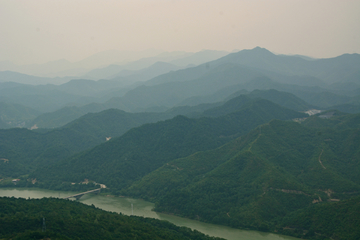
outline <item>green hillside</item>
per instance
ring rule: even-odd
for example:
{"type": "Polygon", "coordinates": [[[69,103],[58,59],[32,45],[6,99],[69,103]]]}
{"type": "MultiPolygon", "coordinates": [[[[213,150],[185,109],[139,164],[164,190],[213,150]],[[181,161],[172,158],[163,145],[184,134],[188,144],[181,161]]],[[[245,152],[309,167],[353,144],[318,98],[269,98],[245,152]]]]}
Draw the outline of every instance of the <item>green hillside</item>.
{"type": "MultiPolygon", "coordinates": [[[[284,217],[288,216],[298,210],[305,210],[315,204],[325,204],[329,201],[345,200],[360,194],[360,150],[359,146],[360,138],[360,129],[338,130],[324,129],[320,132],[316,129],[308,128],[294,122],[286,122],[274,120],[257,128],[245,136],[239,138],[217,149],[196,153],[190,156],[169,162],[133,184],[125,193],[129,195],[147,199],[156,202],[156,211],[165,212],[213,223],[227,225],[238,228],[256,229],[266,231],[275,231],[284,217]]],[[[352,225],[342,231],[352,231],[352,225]]]]}
{"type": "Polygon", "coordinates": [[[343,130],[347,129],[360,128],[360,114],[348,114],[340,112],[336,110],[329,110],[310,117],[305,120],[302,124],[302,125],[313,128],[320,128],[318,129],[325,128],[330,128],[338,130],[343,130]]]}
{"type": "Polygon", "coordinates": [[[39,166],[50,165],[57,161],[68,157],[76,153],[106,142],[106,139],[110,139],[121,135],[130,129],[149,122],[156,122],[170,117],[165,114],[149,113],[127,113],[123,111],[115,109],[110,109],[99,113],[88,114],[68,124],[63,127],[47,131],[22,129],[14,129],[0,130],[0,145],[1,153],[0,158],[4,158],[9,160],[4,167],[0,168],[0,175],[16,177],[28,173],[39,166]]]}
{"type": "Polygon", "coordinates": [[[0,169],[0,176],[11,176],[16,177],[26,173],[40,166],[48,165],[78,152],[97,145],[106,140],[104,139],[99,139],[92,135],[77,132],[71,129],[58,129],[42,133],[32,131],[27,129],[14,128],[12,129],[0,130],[0,144],[1,154],[0,158],[8,159],[0,169]],[[19,169],[16,172],[15,169],[19,169]]]}
{"type": "Polygon", "coordinates": [[[152,124],[148,124],[132,129],[120,137],[82,153],[48,167],[36,170],[31,176],[38,179],[47,186],[55,182],[59,184],[64,181],[78,182],[85,178],[103,183],[114,189],[121,189],[130,185],[133,181],[137,180],[166,163],[174,159],[187,156],[198,151],[208,150],[218,147],[240,135],[245,134],[260,124],[266,123],[272,119],[281,119],[286,120],[305,116],[305,114],[283,108],[266,100],[253,100],[247,105],[240,109],[234,104],[232,113],[215,118],[208,118],[190,119],[183,116],[179,116],[172,119],[152,124]]]}
{"type": "Polygon", "coordinates": [[[207,236],[197,231],[184,227],[176,226],[166,221],[162,221],[154,219],[131,216],[131,217],[120,214],[107,212],[94,207],[85,205],[78,202],[53,198],[33,199],[30,200],[10,198],[0,198],[0,239],[82,239],[86,240],[97,239],[152,239],[159,240],[163,239],[184,240],[200,239],[198,240],[217,239],[221,239],[207,236]]]}
{"type": "Polygon", "coordinates": [[[338,202],[334,202],[325,204],[315,204],[303,210],[299,210],[292,213],[287,216],[279,223],[278,232],[299,237],[305,237],[309,239],[358,239],[360,235],[360,198],[356,197],[351,199],[338,202]]]}
{"type": "MultiPolygon", "coordinates": [[[[177,112],[169,113],[129,113],[115,109],[110,109],[99,113],[89,113],[70,123],[61,128],[47,131],[20,129],[12,129],[2,132],[0,139],[0,146],[2,150],[0,157],[11,160],[0,170],[0,174],[7,176],[18,176],[29,172],[38,167],[50,165],[59,160],[70,156],[76,153],[103,143],[108,139],[120,136],[132,128],[140,125],[170,118],[177,112]]],[[[244,107],[238,115],[250,114],[245,120],[242,127],[238,130],[237,124],[235,121],[239,117],[235,115],[223,119],[228,126],[215,127],[223,130],[215,134],[224,135],[233,135],[248,131],[259,124],[266,122],[274,118],[285,119],[289,119],[302,116],[302,114],[285,109],[266,101],[255,100],[260,103],[260,105],[244,107]],[[261,105],[268,105],[265,110],[261,105]],[[237,129],[233,134],[231,129],[237,129]]],[[[241,107],[234,103],[240,101],[235,99],[230,101],[224,105],[227,109],[226,113],[231,112],[239,111],[241,107]]],[[[213,123],[213,120],[206,120],[211,122],[209,126],[215,125],[216,126],[221,125],[221,122],[213,123]]],[[[208,128],[207,131],[211,132],[213,129],[208,128]]],[[[216,116],[224,115],[220,113],[216,116]]],[[[202,125],[199,121],[198,126],[202,125]]],[[[219,143],[225,143],[223,140],[219,143]]]]}

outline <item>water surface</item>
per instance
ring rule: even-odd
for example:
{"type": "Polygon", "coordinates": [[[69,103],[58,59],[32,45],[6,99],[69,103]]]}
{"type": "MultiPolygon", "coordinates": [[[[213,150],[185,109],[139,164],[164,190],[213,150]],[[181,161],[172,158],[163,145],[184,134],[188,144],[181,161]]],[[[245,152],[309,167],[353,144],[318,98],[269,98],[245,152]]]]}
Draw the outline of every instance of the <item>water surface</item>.
{"type": "MultiPolygon", "coordinates": [[[[230,240],[296,240],[297,238],[255,231],[240,230],[220,225],[210,224],[166,214],[157,213],[152,210],[155,204],[138,199],[115,197],[92,194],[86,194],[79,201],[85,204],[91,205],[92,204],[101,209],[108,211],[120,213],[127,215],[134,215],[154,218],[162,220],[166,220],[176,225],[188,227],[199,231],[208,235],[220,237],[230,240]]],[[[40,189],[0,189],[0,196],[31,198],[56,197],[64,197],[72,195],[78,192],[55,191],[40,189]]]]}

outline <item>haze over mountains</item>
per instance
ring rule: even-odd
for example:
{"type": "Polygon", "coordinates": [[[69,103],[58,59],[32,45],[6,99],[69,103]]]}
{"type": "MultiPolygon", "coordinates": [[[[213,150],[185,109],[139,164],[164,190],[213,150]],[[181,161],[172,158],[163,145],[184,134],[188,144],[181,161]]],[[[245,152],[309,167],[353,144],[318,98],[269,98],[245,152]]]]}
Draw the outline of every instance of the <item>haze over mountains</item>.
{"type": "MultiPolygon", "coordinates": [[[[80,186],[85,189],[93,189],[93,183],[83,186],[79,183],[85,179],[106,185],[108,193],[146,199],[155,203],[155,210],[208,222],[244,229],[252,229],[314,239],[356,239],[360,224],[360,210],[356,202],[360,195],[360,141],[359,137],[360,91],[360,54],[347,54],[327,59],[313,59],[302,56],[275,55],[266,49],[258,47],[253,49],[230,53],[208,50],[195,53],[176,52],[159,54],[154,50],[144,59],[134,54],[124,53],[108,60],[101,55],[85,60],[90,62],[100,59],[103,65],[81,74],[78,79],[69,79],[59,85],[47,81],[65,81],[65,78],[43,78],[7,71],[0,72],[0,136],[0,186],[7,187],[12,186],[11,178],[20,179],[17,186],[69,190],[73,190],[80,186]],[[359,223],[328,229],[317,221],[318,216],[335,217],[328,212],[336,212],[335,218],[359,223]],[[49,84],[29,84],[38,81],[49,84]],[[356,214],[349,214],[349,208],[356,214]],[[124,59],[127,54],[131,60],[124,59]]],[[[56,74],[50,67],[48,74],[56,74]]],[[[76,69],[73,65],[65,71],[76,69]]],[[[322,220],[327,225],[331,220],[322,220]]]]}
{"type": "MultiPolygon", "coordinates": [[[[47,81],[39,79],[35,83],[35,79],[27,79],[29,84],[42,84],[51,82],[55,84],[66,82],[66,78],[62,80],[58,78],[71,77],[92,79],[96,80],[104,78],[108,78],[119,73],[121,70],[129,70],[134,71],[146,68],[157,62],[166,62],[181,67],[185,67],[189,65],[198,65],[205,62],[213,60],[226,55],[229,52],[221,51],[204,50],[196,53],[184,52],[165,52],[158,50],[150,50],[138,52],[132,51],[120,51],[114,50],[97,53],[78,62],[72,63],[64,59],[43,64],[39,64],[18,66],[9,62],[0,62],[0,71],[8,71],[21,73],[41,77],[45,77],[47,81]]],[[[17,82],[22,80],[18,79],[17,82]]]]}
{"type": "MultiPolygon", "coordinates": [[[[66,107],[80,108],[76,117],[80,116],[88,112],[96,112],[110,108],[117,108],[130,112],[153,111],[164,111],[175,106],[188,105],[221,101],[238,90],[244,89],[250,91],[257,89],[274,89],[291,93],[309,103],[324,109],[328,109],[334,106],[346,112],[357,112],[359,108],[359,70],[360,58],[358,54],[345,54],[336,58],[307,60],[298,56],[292,56],[276,55],[265,49],[257,48],[250,50],[245,50],[230,54],[213,61],[204,62],[226,54],[224,52],[204,51],[184,57],[183,54],[178,53],[171,57],[167,56],[167,60],[175,58],[178,64],[182,61],[182,66],[173,64],[174,60],[167,63],[154,61],[164,56],[141,59],[129,64],[117,67],[113,65],[106,68],[94,70],[90,75],[98,75],[99,78],[107,74],[111,79],[98,81],[90,80],[72,80],[60,85],[26,85],[12,82],[16,79],[21,82],[46,81],[50,80],[9,72],[0,72],[1,83],[0,88],[2,102],[19,104],[47,114],[51,112],[57,115],[56,111],[66,107]],[[141,70],[132,70],[131,66],[146,63],[141,70]],[[185,67],[186,63],[202,63],[194,67],[185,67]],[[113,71],[109,68],[118,69],[113,71]]],[[[54,127],[60,125],[48,125],[45,127],[54,127]]],[[[67,118],[73,121],[75,118],[67,118]]]]}

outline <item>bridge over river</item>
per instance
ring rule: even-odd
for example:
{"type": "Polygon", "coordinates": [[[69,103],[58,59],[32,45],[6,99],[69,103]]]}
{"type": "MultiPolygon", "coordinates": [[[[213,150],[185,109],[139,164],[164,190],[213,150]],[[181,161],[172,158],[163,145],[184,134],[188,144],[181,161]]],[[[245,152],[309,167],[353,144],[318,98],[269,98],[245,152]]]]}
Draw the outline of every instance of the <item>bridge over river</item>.
{"type": "Polygon", "coordinates": [[[80,193],[65,197],[62,199],[76,198],[76,200],[78,200],[84,195],[89,193],[100,192],[101,188],[97,189],[96,189],[85,192],[80,193]]]}

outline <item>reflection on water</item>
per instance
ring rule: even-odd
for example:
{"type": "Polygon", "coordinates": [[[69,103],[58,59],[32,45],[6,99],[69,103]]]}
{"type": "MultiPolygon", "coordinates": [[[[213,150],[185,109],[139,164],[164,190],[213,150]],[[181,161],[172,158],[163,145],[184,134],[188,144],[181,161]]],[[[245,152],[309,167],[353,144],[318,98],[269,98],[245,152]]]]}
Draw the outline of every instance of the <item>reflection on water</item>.
{"type": "MultiPolygon", "coordinates": [[[[295,238],[254,231],[248,231],[235,229],[219,225],[210,224],[166,214],[157,213],[152,211],[154,204],[139,199],[135,199],[115,197],[109,197],[93,194],[86,194],[79,201],[89,205],[93,204],[97,207],[107,211],[120,213],[127,215],[132,215],[131,203],[133,206],[133,214],[138,216],[149,217],[168,221],[174,223],[175,225],[188,227],[212,236],[221,237],[230,240],[236,240],[240,239],[245,240],[294,240],[298,238],[295,238]]],[[[66,197],[75,194],[74,192],[54,191],[39,189],[0,189],[0,196],[31,198],[54,197],[66,197]]]]}

